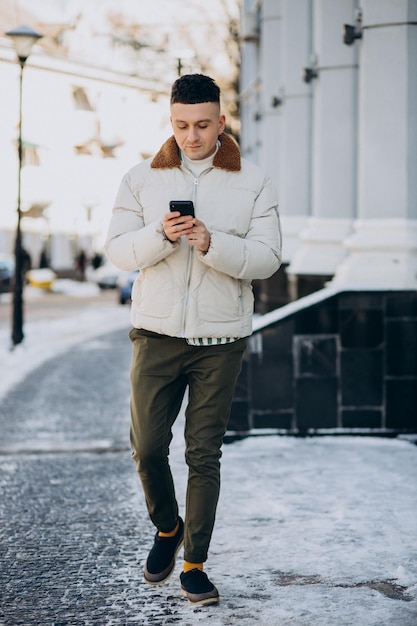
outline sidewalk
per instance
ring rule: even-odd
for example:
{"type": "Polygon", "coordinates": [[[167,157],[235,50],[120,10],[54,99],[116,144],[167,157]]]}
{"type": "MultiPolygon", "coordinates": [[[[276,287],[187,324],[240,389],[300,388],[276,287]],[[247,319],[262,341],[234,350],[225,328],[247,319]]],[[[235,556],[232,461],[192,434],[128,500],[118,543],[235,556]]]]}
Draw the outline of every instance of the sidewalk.
{"type": "MultiPolygon", "coordinates": [[[[27,325],[27,345],[10,354],[4,351],[5,328],[0,329],[1,364],[10,374],[0,393],[0,626],[151,625],[274,626],[415,626],[417,619],[417,447],[408,441],[354,437],[297,439],[286,437],[255,437],[225,446],[222,462],[222,489],[215,530],[206,570],[221,591],[220,606],[194,609],[179,595],[180,557],[175,573],[163,587],[151,588],[142,583],[142,566],[155,534],[147,515],[128,446],[129,364],[127,309],[108,306],[75,314],[64,320],[39,321],[27,325]],[[25,367],[23,379],[14,370],[25,367]]],[[[183,464],[183,415],[176,424],[171,454],[180,508],[184,514],[186,472],[183,464]]]]}

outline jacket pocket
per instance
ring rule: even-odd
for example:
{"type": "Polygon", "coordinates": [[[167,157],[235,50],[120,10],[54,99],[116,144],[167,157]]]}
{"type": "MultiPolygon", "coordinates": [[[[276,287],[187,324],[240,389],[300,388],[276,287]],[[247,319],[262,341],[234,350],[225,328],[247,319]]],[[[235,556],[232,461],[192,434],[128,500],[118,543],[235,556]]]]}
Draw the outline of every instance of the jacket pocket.
{"type": "Polygon", "coordinates": [[[221,274],[209,270],[206,273],[198,289],[197,313],[200,320],[214,322],[229,322],[240,318],[242,314],[241,281],[235,279],[225,274],[221,274]]]}
{"type": "Polygon", "coordinates": [[[140,314],[157,318],[168,318],[172,313],[175,302],[175,291],[174,282],[171,276],[171,271],[167,263],[161,261],[157,266],[144,269],[140,272],[139,278],[134,285],[134,289],[132,295],[132,304],[140,314]],[[164,271],[161,271],[161,263],[165,265],[164,271]]]}

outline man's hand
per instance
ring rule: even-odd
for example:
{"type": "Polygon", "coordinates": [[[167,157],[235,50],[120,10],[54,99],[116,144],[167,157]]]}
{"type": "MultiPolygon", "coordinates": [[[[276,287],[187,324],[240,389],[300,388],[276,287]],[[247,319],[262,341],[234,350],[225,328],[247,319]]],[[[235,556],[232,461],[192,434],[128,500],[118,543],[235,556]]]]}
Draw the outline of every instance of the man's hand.
{"type": "Polygon", "coordinates": [[[165,234],[168,240],[174,243],[184,234],[187,238],[189,245],[194,246],[201,252],[206,253],[210,245],[210,234],[205,225],[202,221],[189,215],[182,216],[180,213],[176,212],[170,212],[164,215],[162,223],[165,234]]]}
{"type": "Polygon", "coordinates": [[[190,233],[193,227],[194,218],[190,215],[182,216],[180,212],[174,211],[175,212],[170,212],[164,215],[162,223],[166,237],[172,242],[176,242],[181,236],[190,233]]]}
{"type": "Polygon", "coordinates": [[[186,235],[188,240],[189,245],[194,246],[201,252],[205,254],[208,250],[210,245],[210,234],[205,225],[201,220],[194,218],[193,221],[193,227],[191,231],[186,235]]]}

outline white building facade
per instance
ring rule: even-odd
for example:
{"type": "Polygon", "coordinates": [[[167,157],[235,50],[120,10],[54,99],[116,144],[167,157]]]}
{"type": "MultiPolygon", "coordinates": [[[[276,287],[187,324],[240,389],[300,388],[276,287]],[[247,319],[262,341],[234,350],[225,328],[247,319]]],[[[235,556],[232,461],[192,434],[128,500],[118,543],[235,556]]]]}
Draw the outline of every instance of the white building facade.
{"type": "Polygon", "coordinates": [[[244,0],[242,14],[242,64],[241,97],[243,154],[266,169],[278,187],[283,228],[284,252],[289,299],[295,299],[329,283],[344,288],[417,289],[417,1],[407,0],[244,0]]]}

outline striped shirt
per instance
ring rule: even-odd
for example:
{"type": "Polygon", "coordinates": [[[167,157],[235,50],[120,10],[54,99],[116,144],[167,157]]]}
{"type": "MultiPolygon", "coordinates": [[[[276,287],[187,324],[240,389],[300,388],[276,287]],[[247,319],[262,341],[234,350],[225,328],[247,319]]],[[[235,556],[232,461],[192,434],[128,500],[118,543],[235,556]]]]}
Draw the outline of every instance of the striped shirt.
{"type": "Polygon", "coordinates": [[[186,340],[187,344],[194,346],[210,346],[227,344],[232,343],[238,339],[236,338],[232,338],[228,337],[222,338],[212,338],[187,338],[186,340]]]}

